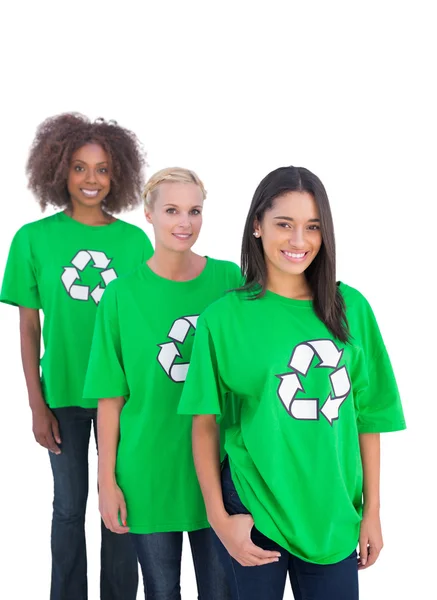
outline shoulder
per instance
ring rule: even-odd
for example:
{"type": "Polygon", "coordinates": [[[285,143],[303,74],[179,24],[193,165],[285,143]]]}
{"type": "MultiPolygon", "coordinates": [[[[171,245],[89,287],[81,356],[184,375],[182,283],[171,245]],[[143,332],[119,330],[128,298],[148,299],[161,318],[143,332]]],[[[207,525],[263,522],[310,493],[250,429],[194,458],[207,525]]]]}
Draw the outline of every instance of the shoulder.
{"type": "Polygon", "coordinates": [[[117,219],[118,224],[119,228],[129,233],[129,235],[134,235],[140,237],[148,237],[144,230],[140,227],[136,225],[127,222],[121,219],[117,219]]]}
{"type": "Polygon", "coordinates": [[[212,303],[204,310],[199,318],[200,323],[209,327],[215,327],[216,325],[222,327],[225,325],[227,318],[231,317],[234,318],[238,312],[244,300],[245,292],[229,291],[220,298],[212,303]]]}
{"type": "Polygon", "coordinates": [[[347,311],[352,310],[362,310],[366,311],[371,309],[369,302],[365,296],[357,289],[342,282],[339,282],[338,288],[344,300],[347,311]]]}
{"type": "Polygon", "coordinates": [[[240,272],[240,269],[237,264],[231,261],[217,259],[208,257],[208,264],[215,269],[219,271],[226,272],[240,272]]]}
{"type": "Polygon", "coordinates": [[[58,217],[58,212],[56,214],[33,221],[23,225],[17,231],[14,236],[14,240],[29,240],[33,237],[39,234],[45,234],[47,230],[53,228],[59,222],[58,217]]]}

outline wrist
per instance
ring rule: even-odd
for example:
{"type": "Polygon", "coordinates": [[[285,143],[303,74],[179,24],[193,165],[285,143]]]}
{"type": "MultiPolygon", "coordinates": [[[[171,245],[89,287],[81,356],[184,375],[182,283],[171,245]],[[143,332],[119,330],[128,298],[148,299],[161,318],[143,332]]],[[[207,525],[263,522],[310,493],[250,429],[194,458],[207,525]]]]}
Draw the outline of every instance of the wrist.
{"type": "Polygon", "coordinates": [[[219,511],[215,511],[211,513],[208,513],[208,520],[211,526],[214,531],[218,531],[226,525],[228,521],[230,516],[227,512],[223,506],[223,509],[219,511]]]}
{"type": "Polygon", "coordinates": [[[39,411],[43,410],[48,408],[48,407],[42,395],[41,394],[37,394],[35,395],[29,396],[29,405],[32,411],[32,412],[39,411]]]}
{"type": "Polygon", "coordinates": [[[363,514],[366,515],[379,515],[380,511],[380,505],[379,501],[367,502],[365,500],[363,508],[363,514]]]}
{"type": "Polygon", "coordinates": [[[115,476],[115,472],[112,470],[108,471],[104,470],[99,470],[98,475],[98,481],[99,487],[104,487],[113,486],[117,485],[116,477],[115,476]]]}

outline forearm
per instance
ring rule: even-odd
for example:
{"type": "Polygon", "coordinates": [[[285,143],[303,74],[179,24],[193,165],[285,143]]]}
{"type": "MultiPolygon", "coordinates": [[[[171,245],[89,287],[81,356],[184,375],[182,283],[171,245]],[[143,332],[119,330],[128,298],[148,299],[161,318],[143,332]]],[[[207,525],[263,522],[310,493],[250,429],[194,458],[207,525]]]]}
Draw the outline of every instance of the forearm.
{"type": "Polygon", "coordinates": [[[364,512],[379,512],[380,504],[380,434],[374,433],[368,434],[360,434],[359,438],[364,481],[363,490],[364,512]]]}
{"type": "Polygon", "coordinates": [[[115,482],[115,469],[117,449],[119,441],[120,431],[120,414],[125,402],[123,397],[99,399],[97,419],[98,453],[98,473],[99,485],[115,482]]]}
{"type": "Polygon", "coordinates": [[[30,408],[34,410],[46,405],[42,393],[40,378],[40,348],[41,330],[39,316],[39,312],[35,310],[20,307],[20,335],[22,364],[27,388],[30,408]]]}
{"type": "Polygon", "coordinates": [[[193,416],[192,436],[193,450],[193,454],[196,470],[206,507],[209,522],[215,530],[229,516],[225,509],[223,502],[220,473],[219,431],[215,416],[210,415],[193,416]]]}

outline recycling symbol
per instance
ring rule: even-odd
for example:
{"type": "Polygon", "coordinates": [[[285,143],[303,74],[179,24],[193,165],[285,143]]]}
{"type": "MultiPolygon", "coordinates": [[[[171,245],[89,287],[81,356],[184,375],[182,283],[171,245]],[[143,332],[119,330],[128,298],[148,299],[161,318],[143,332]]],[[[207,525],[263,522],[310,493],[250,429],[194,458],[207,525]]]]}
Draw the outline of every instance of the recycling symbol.
{"type": "Polygon", "coordinates": [[[327,420],[331,424],[339,418],[339,409],[348,396],[351,389],[351,385],[348,373],[345,366],[338,368],[339,363],[343,354],[343,350],[339,350],[331,339],[321,339],[301,343],[295,347],[288,365],[294,371],[276,376],[281,380],[277,392],[279,397],[290,416],[298,420],[318,420],[320,412],[327,420]],[[332,391],[326,399],[312,398],[297,398],[298,391],[306,392],[298,375],[306,376],[316,355],[320,362],[314,367],[330,369],[329,377],[332,391]],[[323,405],[319,407],[322,401],[323,405]]]}
{"type": "Polygon", "coordinates": [[[65,267],[61,279],[66,290],[72,299],[84,301],[88,301],[90,297],[94,300],[95,304],[99,304],[105,288],[111,281],[117,278],[117,274],[113,268],[108,268],[112,260],[107,258],[105,252],[86,250],[80,250],[71,261],[71,266],[65,267]],[[80,274],[88,265],[89,263],[93,263],[93,268],[100,270],[100,276],[104,284],[104,288],[99,283],[90,293],[90,286],[88,286],[77,283],[81,279],[80,274]]]}
{"type": "Polygon", "coordinates": [[[175,320],[168,334],[168,338],[172,341],[157,345],[160,349],[157,359],[159,363],[169,377],[176,383],[184,382],[188,371],[189,363],[181,362],[176,362],[177,358],[183,357],[177,346],[177,342],[183,345],[192,327],[195,331],[199,315],[192,315],[179,318],[175,320]]]}

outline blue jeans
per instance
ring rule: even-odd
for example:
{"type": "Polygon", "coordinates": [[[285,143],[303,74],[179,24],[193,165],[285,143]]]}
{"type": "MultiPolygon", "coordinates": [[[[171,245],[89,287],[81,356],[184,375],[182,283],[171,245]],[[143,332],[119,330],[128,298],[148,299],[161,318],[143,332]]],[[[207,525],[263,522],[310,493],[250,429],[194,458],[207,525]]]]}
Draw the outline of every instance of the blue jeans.
{"type": "MultiPolygon", "coordinates": [[[[281,556],[278,562],[256,567],[244,567],[231,557],[216,535],[215,540],[231,588],[232,600],[282,600],[284,593],[287,572],[289,575],[295,600],[358,600],[358,579],[357,556],[355,551],[346,559],[338,563],[327,565],[319,565],[304,561],[291,554],[283,548],[263,535],[254,527],[251,534],[252,541],[265,550],[281,552],[281,556]]],[[[222,471],[222,485],[225,508],[229,514],[249,514],[239,498],[232,480],[229,464],[226,459],[222,471]]]]}
{"type": "MultiPolygon", "coordinates": [[[[145,596],[146,600],[181,600],[180,578],[183,536],[183,532],[169,532],[171,533],[130,534],[134,541],[143,576],[145,596]]],[[[198,593],[197,600],[230,600],[230,595],[224,571],[218,557],[213,539],[212,529],[207,528],[188,533],[195,570],[198,593]]],[[[190,599],[194,598],[190,594],[190,599]]]]}
{"type": "MultiPolygon", "coordinates": [[[[54,495],[51,540],[52,559],[51,600],[87,600],[87,566],[85,532],[85,516],[88,491],[88,454],[91,426],[96,430],[97,409],[86,409],[78,407],[66,407],[52,410],[59,423],[62,444],[60,456],[49,452],[54,481],[54,495]]],[[[101,522],[101,567],[100,586],[101,600],[135,600],[138,586],[138,566],[135,550],[128,535],[120,535],[110,532],[101,522]]]]}

